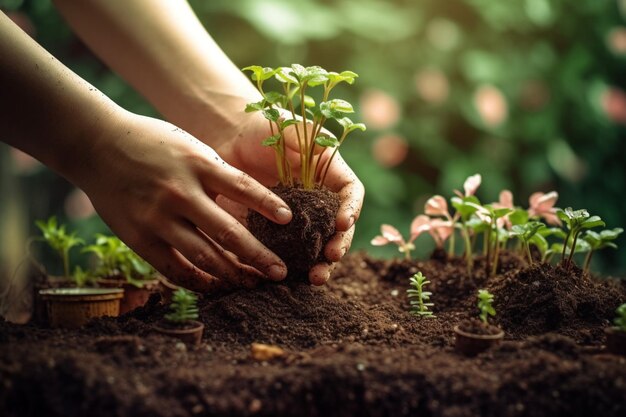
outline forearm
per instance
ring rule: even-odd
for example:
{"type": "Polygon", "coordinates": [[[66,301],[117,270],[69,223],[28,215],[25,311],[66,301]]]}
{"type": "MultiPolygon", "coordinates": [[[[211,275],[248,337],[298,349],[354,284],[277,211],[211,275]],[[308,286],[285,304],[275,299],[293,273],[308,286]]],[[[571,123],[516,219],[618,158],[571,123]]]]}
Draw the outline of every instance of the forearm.
{"type": "Polygon", "coordinates": [[[172,0],[157,2],[150,0],[54,0],[60,11],[80,36],[103,60],[149,100],[167,119],[193,133],[203,138],[207,123],[217,130],[229,128],[228,124],[233,123],[233,112],[243,112],[245,103],[258,98],[258,93],[213,40],[202,26],[185,0],[172,0]]]}
{"type": "Polygon", "coordinates": [[[0,12],[0,92],[0,130],[3,141],[30,154],[72,181],[78,164],[84,163],[84,156],[95,143],[92,132],[100,131],[98,126],[120,109],[100,92],[68,69],[11,22],[7,16],[0,12]]]}

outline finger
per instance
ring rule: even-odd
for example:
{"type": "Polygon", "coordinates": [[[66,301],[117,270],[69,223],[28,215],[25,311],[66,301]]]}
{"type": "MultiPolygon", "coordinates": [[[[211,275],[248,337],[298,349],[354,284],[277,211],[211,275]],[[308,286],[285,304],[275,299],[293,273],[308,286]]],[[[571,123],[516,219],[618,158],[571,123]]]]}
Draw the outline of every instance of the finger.
{"type": "Polygon", "coordinates": [[[276,195],[247,174],[229,165],[221,159],[213,162],[219,165],[213,169],[209,170],[210,174],[205,176],[204,180],[205,186],[208,188],[207,193],[216,192],[225,196],[232,200],[237,202],[258,212],[267,218],[279,224],[285,224],[291,221],[292,215],[291,211],[285,202],[276,195]]]}
{"type": "Polygon", "coordinates": [[[237,261],[236,257],[217,245],[202,232],[184,220],[181,221],[169,230],[165,229],[162,238],[166,241],[186,258],[190,263],[213,276],[237,286],[250,286],[250,280],[256,280],[262,276],[259,272],[252,268],[243,265],[237,261]]]}
{"type": "Polygon", "coordinates": [[[218,291],[224,287],[223,283],[215,277],[197,268],[167,243],[160,241],[152,241],[154,242],[140,244],[135,246],[134,250],[160,273],[169,280],[176,284],[197,292],[208,293],[218,291]]]}
{"type": "Polygon", "coordinates": [[[336,227],[338,231],[346,231],[358,220],[362,207],[365,191],[363,185],[340,155],[337,153],[331,164],[325,184],[332,190],[338,192],[341,201],[336,220],[336,227]]]}
{"type": "Polygon", "coordinates": [[[330,264],[326,263],[320,263],[313,266],[309,272],[309,280],[312,285],[319,286],[324,285],[329,279],[331,274],[334,269],[335,265],[334,263],[330,264]]]}
{"type": "Polygon", "coordinates": [[[351,245],[354,234],[355,229],[354,224],[351,228],[344,232],[337,232],[326,245],[324,251],[325,256],[329,261],[334,262],[338,262],[348,251],[351,245]]]}
{"type": "Polygon", "coordinates": [[[218,206],[224,210],[242,224],[245,225],[247,224],[248,208],[220,194],[216,197],[215,201],[218,206]]]}
{"type": "Polygon", "coordinates": [[[281,280],[285,278],[287,270],[283,261],[255,238],[244,226],[205,195],[203,196],[198,195],[193,203],[184,209],[186,218],[214,241],[218,246],[231,252],[239,258],[241,262],[253,267],[260,271],[272,280],[281,280]]]}

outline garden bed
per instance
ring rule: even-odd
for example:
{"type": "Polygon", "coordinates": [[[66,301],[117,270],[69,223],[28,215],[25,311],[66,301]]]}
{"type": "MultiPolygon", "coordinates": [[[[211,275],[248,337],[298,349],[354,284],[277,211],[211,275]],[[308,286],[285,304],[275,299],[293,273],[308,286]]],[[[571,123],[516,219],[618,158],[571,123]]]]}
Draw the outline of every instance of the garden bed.
{"type": "Polygon", "coordinates": [[[264,286],[206,298],[200,301],[200,320],[206,325],[202,345],[193,348],[154,333],[151,325],[161,319],[166,309],[155,298],[145,307],[121,317],[96,320],[79,330],[56,330],[0,322],[0,415],[5,416],[325,416],[626,416],[626,358],[605,353],[603,346],[603,329],[608,326],[616,307],[626,299],[626,284],[615,280],[595,279],[575,268],[570,272],[548,265],[529,267],[513,255],[503,256],[498,275],[487,280],[479,258],[474,279],[467,278],[463,261],[434,259],[424,262],[373,259],[363,254],[352,254],[341,262],[327,286],[319,288],[300,283],[264,286]],[[475,298],[477,288],[485,288],[495,295],[496,322],[507,332],[502,344],[472,359],[455,354],[452,328],[460,321],[476,315],[475,298]],[[409,277],[419,270],[429,278],[436,319],[411,316],[406,292],[409,277]],[[285,350],[284,356],[262,362],[251,358],[251,343],[275,344],[285,350]]]}

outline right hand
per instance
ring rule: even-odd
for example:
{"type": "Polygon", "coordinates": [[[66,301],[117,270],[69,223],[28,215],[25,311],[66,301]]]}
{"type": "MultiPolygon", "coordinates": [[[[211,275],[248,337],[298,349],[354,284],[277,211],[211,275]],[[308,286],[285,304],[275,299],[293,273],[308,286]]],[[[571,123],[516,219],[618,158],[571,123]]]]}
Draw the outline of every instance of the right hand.
{"type": "Polygon", "coordinates": [[[291,220],[291,211],[282,200],[249,176],[226,163],[214,150],[184,131],[164,121],[123,112],[113,116],[112,123],[99,123],[101,130],[88,148],[86,158],[77,162],[70,178],[87,193],[100,216],[120,238],[161,273],[174,282],[190,289],[205,292],[210,291],[225,284],[252,285],[259,279],[282,280],[286,275],[286,266],[278,257],[254,238],[246,228],[214,202],[216,195],[223,195],[260,213],[276,223],[285,224],[291,220]]]}

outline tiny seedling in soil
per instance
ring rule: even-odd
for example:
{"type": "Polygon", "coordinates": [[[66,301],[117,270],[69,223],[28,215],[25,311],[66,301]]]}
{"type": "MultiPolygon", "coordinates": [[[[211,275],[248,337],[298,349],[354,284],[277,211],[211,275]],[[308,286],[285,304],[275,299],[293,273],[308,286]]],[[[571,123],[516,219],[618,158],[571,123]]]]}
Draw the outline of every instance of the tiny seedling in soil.
{"type": "Polygon", "coordinates": [[[410,300],[411,310],[411,314],[421,317],[432,318],[437,317],[428,308],[434,306],[435,303],[429,302],[432,293],[424,290],[424,286],[430,283],[422,273],[419,272],[413,275],[410,279],[411,288],[407,290],[408,296],[410,300]]]}
{"type": "Polygon", "coordinates": [[[557,211],[557,216],[566,224],[568,231],[564,240],[561,260],[562,264],[565,268],[570,268],[573,262],[572,261],[573,256],[576,251],[578,237],[582,230],[603,226],[606,226],[599,216],[591,216],[586,209],[574,210],[570,207],[563,210],[557,211]],[[566,253],[569,246],[569,255],[566,259],[566,253]]]}
{"type": "MultiPolygon", "coordinates": [[[[67,233],[65,225],[59,225],[55,216],[49,218],[47,222],[40,220],[36,221],[36,225],[42,233],[42,238],[59,256],[63,265],[64,276],[69,279],[77,277],[70,273],[70,265],[69,256],[71,249],[84,243],[82,239],[78,238],[75,233],[67,233]]],[[[77,280],[76,284],[80,286],[77,280]]]]}
{"type": "Polygon", "coordinates": [[[318,263],[327,262],[323,252],[324,247],[335,233],[335,220],[340,202],[338,195],[324,187],[332,161],[348,135],[356,130],[365,130],[365,124],[352,122],[346,115],[354,112],[353,106],[345,100],[330,97],[332,90],[341,83],[353,84],[358,75],[351,71],[336,72],[328,71],[318,66],[305,67],[296,63],[289,67],[271,68],[251,65],[242,70],[251,72],[251,77],[263,97],[260,101],[247,104],[245,112],[260,112],[267,121],[271,135],[261,143],[274,151],[279,185],[271,188],[291,209],[293,216],[291,221],[286,225],[275,224],[256,212],[250,210],[247,220],[248,230],[286,263],[290,277],[306,277],[312,266],[318,263]],[[293,168],[287,156],[288,152],[294,152],[287,145],[287,137],[293,138],[298,156],[298,168],[293,168]],[[342,128],[338,139],[325,131],[324,128],[328,120],[333,120],[342,128]],[[273,79],[278,88],[274,91],[268,89],[268,82],[273,79]],[[320,95],[319,103],[309,94],[316,89],[320,95]]]}
{"type": "Polygon", "coordinates": [[[429,217],[422,215],[415,218],[412,223],[410,229],[410,238],[406,241],[399,231],[393,226],[384,223],[381,227],[381,235],[377,236],[371,240],[371,244],[375,246],[381,246],[389,244],[394,244],[398,246],[398,250],[405,255],[405,259],[411,259],[411,251],[415,249],[414,241],[421,233],[429,228],[429,217]]]}
{"type": "Polygon", "coordinates": [[[616,228],[609,230],[604,230],[598,233],[588,229],[582,239],[589,245],[589,250],[585,258],[583,269],[588,272],[592,256],[595,251],[609,247],[617,250],[617,245],[613,241],[623,232],[623,228],[616,228]]]}
{"type": "Polygon", "coordinates": [[[194,293],[179,287],[174,293],[172,297],[172,302],[170,305],[170,312],[163,317],[170,323],[176,326],[184,327],[186,325],[190,322],[196,320],[198,317],[197,297],[194,293]]]}
{"type": "Polygon", "coordinates": [[[483,323],[488,324],[488,317],[497,315],[495,309],[493,306],[494,296],[486,290],[482,289],[479,289],[477,299],[478,297],[478,303],[477,303],[479,311],[480,311],[479,316],[480,319],[483,323]]]}
{"type": "Polygon", "coordinates": [[[615,310],[617,315],[613,322],[618,329],[623,332],[626,332],[626,303],[625,303],[621,305],[615,310]]]}

